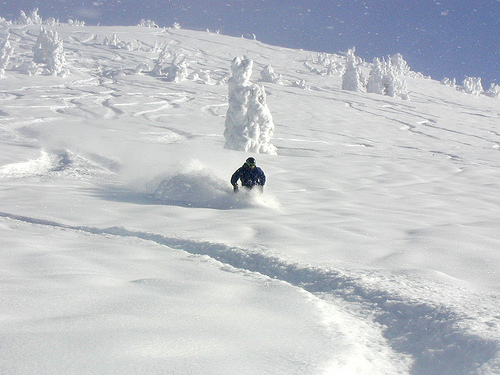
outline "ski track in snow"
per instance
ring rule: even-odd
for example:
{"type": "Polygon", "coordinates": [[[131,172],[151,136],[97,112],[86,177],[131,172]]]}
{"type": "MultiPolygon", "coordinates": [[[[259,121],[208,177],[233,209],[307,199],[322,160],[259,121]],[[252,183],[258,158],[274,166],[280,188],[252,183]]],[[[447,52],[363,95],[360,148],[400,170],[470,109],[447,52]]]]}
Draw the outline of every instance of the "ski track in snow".
{"type": "Polygon", "coordinates": [[[363,279],[363,275],[352,271],[317,268],[301,264],[290,263],[273,255],[230,246],[220,243],[206,242],[170,237],[164,235],[118,227],[99,228],[95,227],[69,225],[52,221],[0,212],[0,217],[31,224],[98,235],[128,237],[150,241],[169,248],[181,250],[194,255],[204,255],[239,270],[253,272],[288,283],[315,295],[329,304],[339,305],[356,316],[373,321],[372,327],[364,326],[365,330],[381,330],[384,337],[393,353],[378,353],[394,358],[386,358],[393,362],[399,362],[400,368],[405,366],[409,355],[413,362],[408,373],[415,375],[421,375],[433,373],[444,375],[448,374],[493,373],[500,368],[500,360],[498,356],[500,341],[486,338],[469,331],[468,321],[474,319],[461,312],[455,311],[448,306],[409,297],[371,286],[363,279]]]}

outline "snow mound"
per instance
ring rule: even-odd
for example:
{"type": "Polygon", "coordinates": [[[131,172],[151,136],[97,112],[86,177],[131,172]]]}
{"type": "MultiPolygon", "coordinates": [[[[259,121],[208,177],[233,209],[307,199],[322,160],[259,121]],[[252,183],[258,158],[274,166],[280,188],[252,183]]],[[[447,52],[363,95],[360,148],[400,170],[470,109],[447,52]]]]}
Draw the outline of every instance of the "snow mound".
{"type": "Polygon", "coordinates": [[[49,151],[41,150],[38,158],[16,163],[7,164],[0,167],[0,179],[7,180],[34,177],[62,177],[78,179],[90,179],[98,177],[102,178],[110,173],[108,170],[78,155],[76,155],[66,150],[57,150],[49,151]]]}
{"type": "Polygon", "coordinates": [[[23,162],[15,163],[4,165],[0,167],[0,178],[4,179],[11,178],[9,179],[21,178],[36,175],[40,175],[48,173],[53,167],[54,163],[54,158],[45,151],[41,151],[41,154],[39,158],[30,160],[23,162]]]}

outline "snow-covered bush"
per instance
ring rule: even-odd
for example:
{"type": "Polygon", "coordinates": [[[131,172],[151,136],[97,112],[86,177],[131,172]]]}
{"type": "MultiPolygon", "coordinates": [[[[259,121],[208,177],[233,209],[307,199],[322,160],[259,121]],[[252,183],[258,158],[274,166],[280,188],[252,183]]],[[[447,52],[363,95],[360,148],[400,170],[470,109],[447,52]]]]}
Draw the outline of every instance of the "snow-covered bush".
{"type": "Polygon", "coordinates": [[[195,73],[198,75],[197,81],[201,83],[208,84],[212,84],[212,80],[210,75],[210,71],[206,70],[199,70],[195,73]]]}
{"type": "Polygon", "coordinates": [[[4,76],[5,70],[7,67],[9,63],[11,57],[13,53],[13,48],[10,43],[8,38],[10,37],[8,35],[3,45],[0,50],[0,78],[4,76]]]}
{"type": "Polygon", "coordinates": [[[333,76],[338,74],[339,72],[339,68],[343,67],[341,66],[343,65],[335,61],[331,61],[329,65],[327,65],[325,74],[329,76],[333,76]]]}
{"type": "Polygon", "coordinates": [[[481,78],[477,77],[466,77],[463,82],[462,87],[464,92],[469,93],[467,94],[479,95],[483,92],[483,88],[481,82],[481,78]]]}
{"type": "Polygon", "coordinates": [[[143,27],[158,28],[160,27],[154,21],[147,19],[141,19],[140,23],[137,26],[143,27]]]}
{"type": "Polygon", "coordinates": [[[305,60],[304,65],[310,72],[315,74],[322,75],[323,73],[323,71],[318,69],[314,67],[307,61],[306,62],[305,60]]]}
{"type": "Polygon", "coordinates": [[[32,61],[26,61],[21,64],[21,65],[16,67],[16,70],[23,74],[30,75],[36,75],[41,74],[43,70],[35,63],[32,61]]]}
{"type": "MultiPolygon", "coordinates": [[[[154,60],[154,66],[152,71],[152,75],[155,76],[160,76],[162,75],[163,67],[167,58],[171,56],[171,55],[168,49],[168,45],[165,45],[161,51],[160,52],[157,59],[154,60]]],[[[157,45],[155,45],[155,48],[157,48],[157,45]]]]}
{"type": "Polygon", "coordinates": [[[110,39],[106,36],[103,42],[103,45],[115,47],[119,49],[123,49],[128,50],[130,51],[134,49],[132,43],[130,42],[121,41],[117,36],[116,34],[113,34],[112,38],[110,39]]]}
{"type": "Polygon", "coordinates": [[[486,95],[491,97],[500,98],[500,85],[493,83],[491,83],[489,90],[485,93],[486,95]]]}
{"type": "Polygon", "coordinates": [[[43,22],[45,25],[52,26],[59,26],[60,24],[59,20],[56,19],[52,17],[50,17],[43,22]]]}
{"type": "Polygon", "coordinates": [[[308,82],[302,79],[298,81],[295,81],[291,84],[295,87],[297,87],[306,90],[310,90],[311,86],[308,82]]]}
{"type": "Polygon", "coordinates": [[[172,27],[174,29],[181,29],[181,25],[179,23],[175,22],[172,27]]]}
{"type": "Polygon", "coordinates": [[[226,73],[227,74],[222,74],[221,76],[217,78],[216,83],[216,85],[225,85],[227,84],[229,79],[230,79],[231,75],[226,73]]]}
{"type": "Polygon", "coordinates": [[[45,64],[48,72],[53,75],[60,74],[63,70],[65,62],[63,47],[63,41],[59,37],[56,31],[45,29],[47,28],[42,27],[33,50],[34,55],[33,62],[39,64],[45,64]]]}
{"type": "Polygon", "coordinates": [[[261,72],[261,77],[263,81],[268,82],[279,84],[283,84],[282,78],[281,74],[276,74],[273,69],[272,66],[268,65],[261,72]]]}
{"type": "Polygon", "coordinates": [[[322,65],[323,69],[314,68],[310,63],[307,62],[303,65],[307,68],[313,73],[321,75],[326,75],[330,76],[337,75],[339,71],[343,71],[344,64],[341,60],[341,56],[335,54],[319,53],[315,56],[311,56],[311,60],[313,64],[322,65]]]}
{"type": "Polygon", "coordinates": [[[208,70],[197,69],[190,74],[189,74],[188,78],[189,80],[204,84],[212,84],[212,80],[209,69],[208,70]]]}
{"type": "Polygon", "coordinates": [[[113,35],[110,40],[107,36],[104,38],[103,45],[108,46],[117,46],[120,41],[117,36],[118,35],[114,34],[113,35]]]}
{"type": "Polygon", "coordinates": [[[188,65],[186,57],[182,55],[178,56],[175,56],[172,61],[171,65],[168,69],[166,77],[167,81],[176,83],[182,81],[186,79],[188,75],[188,65]]]}
{"type": "Polygon", "coordinates": [[[73,26],[81,27],[85,26],[85,21],[80,21],[76,20],[68,19],[68,25],[73,26]]]}
{"type": "Polygon", "coordinates": [[[364,92],[365,90],[363,79],[359,66],[359,62],[355,55],[355,49],[353,48],[348,50],[346,57],[346,64],[344,72],[342,78],[342,89],[345,90],[359,92],[364,92]]]}
{"type": "Polygon", "coordinates": [[[270,143],[271,138],[274,132],[274,123],[266,102],[266,96],[264,87],[250,82],[250,78],[252,73],[253,61],[246,57],[241,58],[237,57],[232,62],[231,66],[232,76],[228,81],[229,91],[229,106],[226,117],[224,136],[226,140],[224,148],[234,150],[257,153],[276,154],[276,147],[270,143]]]}
{"type": "Polygon", "coordinates": [[[456,80],[454,77],[451,81],[449,78],[445,77],[439,82],[443,85],[448,86],[454,88],[456,88],[456,80]]]}
{"type": "Polygon", "coordinates": [[[141,63],[139,64],[138,64],[134,70],[133,69],[134,74],[139,74],[145,71],[149,71],[150,69],[150,67],[145,63],[141,63]]]}

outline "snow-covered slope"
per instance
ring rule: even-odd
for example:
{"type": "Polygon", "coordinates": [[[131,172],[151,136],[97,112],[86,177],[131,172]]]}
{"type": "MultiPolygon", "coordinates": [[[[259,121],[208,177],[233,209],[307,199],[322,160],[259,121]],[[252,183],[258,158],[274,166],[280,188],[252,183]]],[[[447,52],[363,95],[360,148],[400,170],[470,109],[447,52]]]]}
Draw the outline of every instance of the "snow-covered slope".
{"type": "Polygon", "coordinates": [[[266,45],[257,41],[184,30],[131,27],[53,27],[64,42],[66,76],[24,75],[19,67],[31,58],[39,26],[3,25],[1,35],[8,38],[15,51],[0,83],[0,297],[0,372],[7,374],[322,374],[492,374],[500,372],[499,248],[500,244],[499,99],[466,94],[428,79],[405,77],[411,101],[341,90],[341,75],[327,76],[315,73],[312,53],[266,45]],[[224,118],[228,107],[226,82],[233,57],[245,55],[254,60],[253,81],[266,86],[268,105],[276,125],[273,141],[279,155],[254,155],[224,149],[224,118]],[[269,178],[263,195],[234,196],[228,179],[248,156],[254,156],[269,178]],[[168,44],[169,53],[186,56],[190,78],[173,84],[165,75],[150,75],[162,47],[168,44]],[[284,84],[259,82],[260,71],[270,64],[284,84]],[[103,42],[116,34],[124,49],[103,42]]]}

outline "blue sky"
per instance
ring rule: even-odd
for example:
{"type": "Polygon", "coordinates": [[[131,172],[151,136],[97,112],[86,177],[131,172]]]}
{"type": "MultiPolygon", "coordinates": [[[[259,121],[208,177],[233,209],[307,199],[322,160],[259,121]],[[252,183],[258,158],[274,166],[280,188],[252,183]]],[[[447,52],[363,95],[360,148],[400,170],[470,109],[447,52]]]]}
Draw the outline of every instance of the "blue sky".
{"type": "Polygon", "coordinates": [[[29,11],[37,6],[42,17],[52,16],[66,22],[67,17],[82,20],[88,24],[117,25],[136,25],[141,18],[151,19],[161,26],[170,26],[176,21],[184,28],[200,30],[217,30],[226,35],[256,34],[258,40],[271,44],[295,48],[334,53],[356,47],[357,54],[366,60],[401,52],[412,69],[439,79],[445,77],[456,78],[460,83],[465,76],[481,77],[486,89],[492,81],[500,84],[500,0],[420,0],[264,0],[95,0],[91,1],[63,0],[0,0],[0,16],[9,19],[18,16],[20,10],[29,11]]]}

